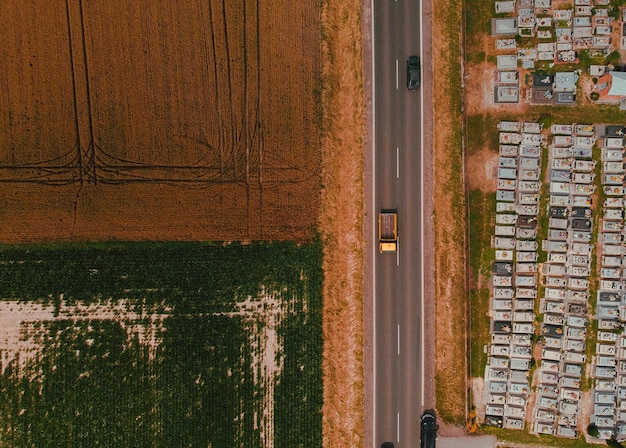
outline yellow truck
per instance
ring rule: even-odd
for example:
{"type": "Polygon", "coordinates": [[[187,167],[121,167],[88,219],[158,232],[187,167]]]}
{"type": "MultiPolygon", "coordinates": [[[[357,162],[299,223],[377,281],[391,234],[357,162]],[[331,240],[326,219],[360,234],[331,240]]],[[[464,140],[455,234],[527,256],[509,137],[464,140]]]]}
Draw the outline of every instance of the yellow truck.
{"type": "Polygon", "coordinates": [[[393,209],[382,209],[378,216],[379,238],[379,249],[380,253],[392,253],[397,251],[397,240],[398,236],[397,225],[397,210],[393,209]]]}

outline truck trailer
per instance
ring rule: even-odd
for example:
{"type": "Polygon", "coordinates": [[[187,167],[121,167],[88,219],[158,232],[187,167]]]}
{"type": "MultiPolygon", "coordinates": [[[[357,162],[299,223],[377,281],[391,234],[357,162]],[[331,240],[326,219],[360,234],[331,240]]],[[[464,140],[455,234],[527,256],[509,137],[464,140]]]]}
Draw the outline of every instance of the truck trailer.
{"type": "Polygon", "coordinates": [[[378,216],[379,236],[379,249],[380,253],[389,253],[396,252],[397,248],[397,240],[398,236],[397,227],[397,210],[382,209],[378,216]]]}

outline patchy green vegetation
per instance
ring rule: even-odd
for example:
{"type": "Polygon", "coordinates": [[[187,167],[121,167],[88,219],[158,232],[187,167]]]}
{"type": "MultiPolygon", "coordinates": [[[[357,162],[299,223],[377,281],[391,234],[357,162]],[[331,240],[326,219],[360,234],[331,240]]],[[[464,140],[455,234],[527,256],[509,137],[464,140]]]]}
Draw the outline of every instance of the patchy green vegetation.
{"type": "Polygon", "coordinates": [[[466,420],[467,396],[466,376],[458,374],[458,369],[449,369],[450,364],[459,366],[459,360],[463,359],[463,370],[467,369],[466,358],[466,339],[455,323],[467,321],[468,294],[466,278],[467,203],[464,181],[464,132],[462,67],[463,53],[462,36],[459,24],[463,19],[462,3],[448,1],[438,6],[440,13],[433,16],[433,28],[441,32],[441,40],[433,51],[433,67],[439,67],[439,75],[433,78],[434,104],[434,120],[439,123],[434,134],[433,155],[434,175],[437,181],[434,185],[435,210],[433,226],[435,233],[435,252],[434,259],[436,282],[435,288],[436,302],[436,313],[447,313],[448,319],[438,319],[435,324],[436,340],[435,348],[437,364],[435,378],[437,412],[442,421],[462,426],[466,420]]]}
{"type": "Polygon", "coordinates": [[[472,337],[470,340],[470,375],[475,378],[483,377],[487,360],[487,354],[484,350],[485,345],[489,343],[491,339],[490,326],[490,320],[488,316],[489,308],[489,289],[484,288],[482,289],[473,289],[470,293],[470,311],[471,315],[470,324],[470,330],[472,337]]]}
{"type": "Polygon", "coordinates": [[[541,434],[529,434],[525,432],[516,430],[509,430],[501,428],[483,426],[480,431],[483,433],[496,435],[498,439],[498,447],[508,448],[507,441],[513,444],[510,446],[517,446],[521,445],[541,447],[576,448],[587,448],[598,447],[598,445],[587,443],[583,435],[576,439],[571,439],[541,434]]]}
{"type": "Polygon", "coordinates": [[[469,194],[469,207],[470,213],[469,220],[471,224],[469,228],[470,262],[471,271],[474,281],[480,283],[482,279],[488,279],[492,262],[495,260],[495,249],[493,249],[491,239],[493,235],[494,218],[496,207],[496,193],[485,193],[480,190],[472,190],[469,194]]]}
{"type": "Polygon", "coordinates": [[[494,116],[488,115],[473,115],[466,118],[466,136],[468,143],[468,156],[484,148],[497,149],[499,146],[499,133],[490,131],[493,129],[497,129],[497,121],[494,116]]]}
{"type": "Polygon", "coordinates": [[[469,266],[472,278],[472,288],[470,292],[470,323],[469,328],[470,336],[470,376],[475,377],[483,377],[488,355],[482,350],[490,341],[490,320],[487,315],[489,311],[489,290],[485,282],[489,279],[492,264],[495,259],[495,251],[492,246],[491,239],[493,232],[493,218],[495,211],[496,197],[495,193],[485,193],[479,190],[472,190],[469,194],[470,225],[469,229],[470,261],[469,266]]]}
{"type": "Polygon", "coordinates": [[[23,321],[20,327],[21,340],[30,350],[13,353],[4,349],[0,385],[0,438],[3,447],[102,447],[247,446],[266,446],[269,439],[277,447],[322,447],[322,398],[321,243],[299,246],[290,243],[217,246],[202,244],[172,244],[90,245],[52,249],[31,246],[0,250],[0,295],[27,310],[35,304],[62,308],[65,314],[51,319],[23,321]],[[101,318],[92,314],[65,315],[70,305],[84,308],[90,304],[104,311],[118,309],[121,302],[127,309],[118,316],[101,318]]]}
{"type": "MultiPolygon", "coordinates": [[[[465,15],[465,31],[468,37],[482,35],[491,35],[491,18],[495,16],[493,3],[480,0],[465,0],[463,11],[465,15]]],[[[481,46],[481,42],[467,38],[464,43],[466,47],[466,55],[475,54],[481,46]]]]}

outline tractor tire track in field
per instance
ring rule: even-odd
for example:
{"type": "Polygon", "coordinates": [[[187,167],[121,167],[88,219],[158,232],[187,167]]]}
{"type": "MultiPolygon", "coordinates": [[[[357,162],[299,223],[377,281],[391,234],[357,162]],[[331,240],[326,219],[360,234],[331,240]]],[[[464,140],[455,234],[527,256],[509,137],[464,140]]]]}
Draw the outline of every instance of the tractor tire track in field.
{"type": "Polygon", "coordinates": [[[228,104],[230,120],[230,140],[229,144],[232,155],[233,167],[232,165],[234,179],[238,178],[236,151],[236,131],[234,127],[233,93],[230,49],[229,45],[227,16],[226,7],[226,1],[222,0],[222,14],[223,26],[224,46],[225,52],[228,95],[229,100],[228,104]]]}
{"type": "Polygon", "coordinates": [[[74,97],[75,123],[78,145],[78,167],[80,184],[90,179],[90,166],[89,154],[93,139],[88,97],[89,93],[88,88],[85,41],[84,36],[84,23],[81,0],[76,1],[66,0],[66,8],[68,31],[68,40],[73,90],[74,97]]]}
{"type": "MultiPolygon", "coordinates": [[[[261,84],[261,8],[258,0],[251,4],[243,0],[237,3],[222,1],[215,12],[215,1],[207,1],[209,33],[205,25],[201,31],[203,36],[202,45],[207,75],[211,74],[214,86],[217,145],[211,145],[205,136],[203,144],[209,153],[218,151],[219,171],[224,178],[219,183],[227,179],[236,183],[244,182],[252,188],[261,189],[264,168],[261,84]],[[224,103],[221,86],[225,85],[228,101],[224,103]],[[242,82],[242,92],[234,87],[240,77],[242,82]],[[236,49],[242,51],[241,62],[237,61],[236,49]],[[237,20],[239,14],[243,14],[242,21],[237,20]],[[218,47],[224,54],[220,59],[218,47]],[[242,114],[237,117],[237,109],[242,114]]],[[[130,155],[126,158],[113,155],[101,147],[95,140],[97,123],[94,118],[91,65],[86,29],[87,23],[83,0],[65,0],[68,54],[70,60],[73,110],[73,125],[77,143],[73,149],[77,156],[63,166],[69,171],[76,170],[77,174],[69,179],[79,183],[105,181],[107,176],[114,176],[114,181],[139,179],[144,180],[163,180],[159,178],[151,179],[149,172],[158,169],[166,169],[165,165],[135,160],[130,155]],[[124,170],[139,171],[137,167],[145,167],[146,175],[124,174],[124,170]]],[[[200,182],[212,182],[216,180],[214,175],[193,177],[200,182]]],[[[170,182],[191,180],[172,176],[170,182]]],[[[16,165],[0,166],[0,172],[10,169],[16,165]]],[[[182,167],[173,163],[170,168],[175,171],[182,167]]],[[[29,180],[19,175],[14,179],[29,180]]],[[[13,181],[10,176],[0,181],[13,181]]],[[[45,165],[50,161],[41,161],[40,165],[45,165]]]]}
{"type": "Polygon", "coordinates": [[[244,136],[245,162],[246,199],[246,232],[249,233],[250,226],[251,198],[251,192],[249,186],[249,181],[250,171],[249,160],[250,156],[249,152],[248,125],[248,97],[249,93],[248,72],[248,42],[246,6],[247,2],[243,0],[242,6],[243,8],[243,43],[243,86],[242,115],[242,122],[241,132],[244,136]]]}
{"type": "MultiPolygon", "coordinates": [[[[23,121],[30,122],[29,126],[37,127],[39,123],[33,122],[36,118],[18,113],[13,107],[16,103],[27,102],[18,96],[21,92],[13,88],[10,78],[15,77],[18,69],[18,64],[3,64],[3,71],[0,77],[0,90],[5,94],[3,100],[6,108],[3,112],[2,120],[5,125],[3,131],[5,138],[3,142],[5,147],[0,148],[4,163],[0,163],[0,183],[28,183],[52,185],[65,185],[81,181],[81,169],[79,131],[77,120],[78,115],[74,96],[72,115],[75,139],[70,149],[58,155],[50,154],[46,157],[40,148],[29,145],[24,148],[20,141],[23,136],[19,131],[15,131],[16,122],[23,121]],[[34,156],[35,160],[27,160],[34,156]],[[15,74],[10,70],[16,70],[15,74]],[[15,96],[12,92],[18,92],[15,96]]],[[[70,37],[71,31],[69,15],[69,7],[66,0],[65,5],[65,11],[60,10],[57,19],[59,19],[57,31],[61,34],[65,33],[66,40],[69,44],[68,59],[70,70],[70,87],[75,89],[75,83],[73,67],[73,56],[70,37]]],[[[20,81],[20,89],[27,84],[25,77],[34,77],[33,73],[22,73],[20,81]]],[[[17,47],[24,42],[25,38],[21,36],[13,41],[17,47]]],[[[43,105],[43,100],[31,92],[36,104],[43,105]]],[[[14,60],[23,60],[35,56],[21,55],[14,60]]],[[[31,45],[31,39],[36,42],[36,36],[31,36],[27,43],[31,45]]],[[[12,17],[6,16],[5,19],[11,21],[12,17]]],[[[35,65],[31,62],[30,67],[35,65]]]]}
{"type": "Polygon", "coordinates": [[[263,198],[263,164],[264,160],[263,129],[261,119],[261,94],[262,90],[261,77],[261,43],[260,20],[260,9],[259,0],[256,0],[256,6],[255,11],[256,15],[255,20],[257,41],[256,39],[257,75],[257,87],[258,91],[255,116],[256,114],[254,133],[258,135],[258,175],[259,197],[259,206],[258,215],[261,238],[263,238],[263,207],[264,203],[263,198]]]}
{"type": "Polygon", "coordinates": [[[94,134],[93,113],[91,99],[90,72],[85,31],[85,21],[83,4],[83,0],[78,0],[78,5],[80,21],[80,33],[79,35],[81,43],[84,68],[85,96],[87,115],[87,121],[89,132],[89,141],[86,149],[87,161],[85,169],[86,175],[92,182],[97,183],[97,176],[95,158],[95,147],[94,134]]]}
{"type": "MultiPolygon", "coordinates": [[[[208,1],[208,7],[211,43],[211,54],[206,56],[207,62],[207,72],[212,71],[215,88],[216,110],[218,125],[217,129],[218,135],[219,158],[220,166],[220,173],[224,174],[224,150],[225,146],[224,137],[224,127],[222,113],[222,107],[220,93],[220,89],[216,87],[219,85],[219,75],[217,65],[217,53],[216,48],[215,25],[213,15],[212,2],[208,1]],[[210,65],[209,61],[213,61],[212,70],[210,70],[210,65]]],[[[204,26],[202,30],[206,33],[206,29],[204,26]]],[[[205,37],[205,48],[207,48],[205,37]]]]}
{"type": "MultiPolygon", "coordinates": [[[[7,42],[34,29],[32,17],[37,17],[39,53],[65,59],[49,70],[12,65],[0,71],[0,88],[7,84],[7,99],[0,97],[1,123],[16,122],[0,140],[0,181],[51,185],[74,184],[61,193],[85,208],[74,226],[84,226],[77,235],[112,235],[124,227],[114,220],[130,219],[135,233],[146,222],[164,221],[152,228],[163,238],[213,235],[216,239],[307,239],[312,235],[319,207],[320,169],[320,137],[316,109],[318,101],[315,91],[319,82],[319,5],[316,1],[188,0],[184,9],[171,2],[110,0],[106,2],[79,0],[27,0],[45,13],[20,12],[19,0],[8,0],[11,23],[23,23],[0,33],[7,42]],[[111,207],[109,227],[99,233],[86,230],[99,211],[111,207]],[[23,93],[16,89],[19,80],[31,78],[41,88],[23,93]],[[136,215],[124,212],[134,194],[147,196],[138,202],[136,215]],[[174,220],[190,230],[175,234],[174,220]],[[151,210],[163,207],[170,211],[156,216],[151,210]],[[49,126],[57,133],[52,140],[45,134],[49,126]],[[56,103],[55,109],[39,105],[56,103]],[[50,83],[49,93],[40,86],[50,83]],[[195,213],[179,213],[192,208],[195,213]]],[[[71,209],[59,200],[40,209],[49,216],[71,209]]],[[[33,193],[21,188],[26,206],[33,193]]],[[[16,44],[5,55],[24,50],[16,44]]],[[[55,234],[65,234],[60,220],[55,234]]]]}

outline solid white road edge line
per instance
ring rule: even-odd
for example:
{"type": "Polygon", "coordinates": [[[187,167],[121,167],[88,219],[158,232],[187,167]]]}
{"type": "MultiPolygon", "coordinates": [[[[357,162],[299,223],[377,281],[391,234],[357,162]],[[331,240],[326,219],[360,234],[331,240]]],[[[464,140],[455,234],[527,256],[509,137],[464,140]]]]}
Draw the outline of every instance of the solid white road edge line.
{"type": "MultiPolygon", "coordinates": [[[[424,100],[423,89],[420,90],[421,112],[421,144],[421,159],[420,163],[421,179],[421,211],[420,215],[421,241],[421,268],[422,272],[421,293],[422,298],[421,303],[421,348],[421,406],[424,407],[424,393],[425,387],[424,382],[424,374],[425,360],[424,351],[425,343],[424,336],[425,332],[424,327],[425,322],[424,309],[424,303],[425,299],[424,295],[425,289],[424,284],[425,282],[424,269],[424,212],[423,208],[424,202],[424,126],[424,100]]],[[[423,61],[423,1],[419,0],[420,10],[420,53],[423,61]]]]}
{"type": "Polygon", "coordinates": [[[371,0],[371,82],[372,98],[371,102],[372,118],[372,210],[372,266],[372,346],[373,350],[372,379],[373,383],[372,390],[372,447],[376,448],[376,348],[376,252],[376,223],[375,196],[376,189],[375,174],[375,101],[375,73],[374,14],[374,0],[371,0]]]}
{"type": "Polygon", "coordinates": [[[400,264],[400,259],[399,252],[400,250],[399,239],[397,235],[396,240],[396,265],[399,266],[400,264]]]}

